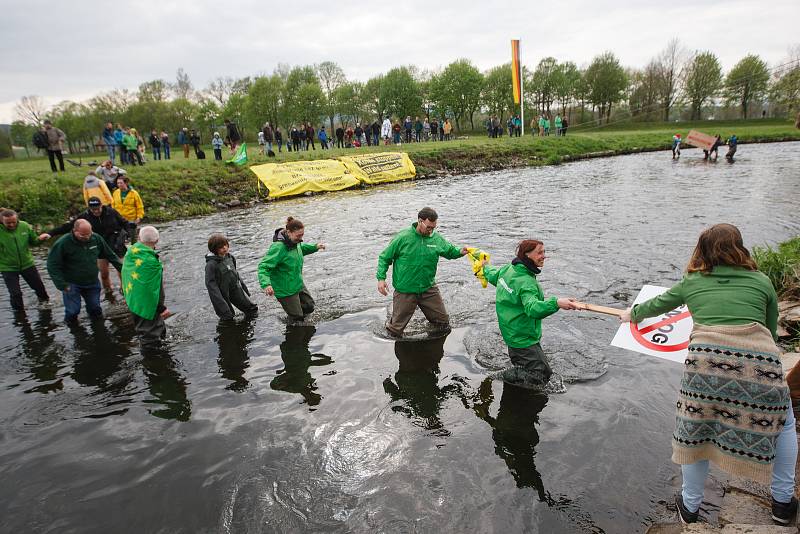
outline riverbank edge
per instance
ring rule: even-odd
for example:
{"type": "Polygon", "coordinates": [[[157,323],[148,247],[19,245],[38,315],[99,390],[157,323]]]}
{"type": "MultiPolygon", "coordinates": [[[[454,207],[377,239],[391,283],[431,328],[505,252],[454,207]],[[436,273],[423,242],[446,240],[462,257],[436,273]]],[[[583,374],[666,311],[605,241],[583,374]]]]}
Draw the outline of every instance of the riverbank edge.
{"type": "MultiPolygon", "coordinates": [[[[453,146],[434,144],[429,149],[416,151],[410,155],[417,170],[417,177],[408,181],[432,179],[456,175],[465,175],[519,168],[561,164],[590,159],[671,150],[663,136],[643,132],[598,137],[577,134],[567,138],[556,137],[503,140],[472,146],[453,146]]],[[[249,167],[216,166],[204,167],[189,165],[159,172],[145,168],[137,174],[136,185],[146,202],[146,221],[154,223],[190,218],[263,203],[270,203],[296,197],[267,198],[263,187],[259,190],[256,177],[249,167]],[[179,182],[179,186],[170,191],[167,185],[173,179],[179,182]]],[[[83,201],[80,195],[81,178],[58,178],[59,183],[37,180],[17,195],[6,195],[5,204],[18,210],[24,220],[40,228],[62,221],[80,211],[83,201]]],[[[788,132],[742,135],[739,144],[790,142],[800,141],[800,130],[788,132]]],[[[402,147],[387,147],[390,151],[401,151],[402,147]]],[[[374,187],[369,185],[359,185],[354,188],[374,187]]]]}

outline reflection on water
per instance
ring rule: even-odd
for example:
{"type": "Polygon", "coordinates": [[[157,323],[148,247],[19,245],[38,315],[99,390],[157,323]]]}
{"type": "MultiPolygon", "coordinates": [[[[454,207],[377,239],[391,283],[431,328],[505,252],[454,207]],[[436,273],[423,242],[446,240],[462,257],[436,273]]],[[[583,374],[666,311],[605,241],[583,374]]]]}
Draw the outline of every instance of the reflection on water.
{"type": "Polygon", "coordinates": [[[548,498],[540,474],[537,470],[534,459],[536,454],[535,448],[539,441],[539,435],[536,426],[539,414],[548,402],[548,396],[536,390],[509,383],[504,383],[497,416],[491,416],[491,406],[494,401],[491,377],[481,383],[473,399],[472,409],[476,415],[491,426],[496,455],[504,460],[518,487],[532,487],[536,489],[540,501],[545,502],[548,498]]]}
{"type": "Polygon", "coordinates": [[[323,354],[312,354],[309,349],[309,343],[316,330],[315,326],[297,325],[286,326],[285,340],[280,344],[281,357],[284,367],[270,383],[270,387],[274,390],[300,394],[309,406],[318,406],[323,397],[317,392],[317,384],[308,369],[312,366],[325,366],[334,362],[331,358],[323,354]]]}
{"type": "Polygon", "coordinates": [[[159,418],[183,421],[189,421],[191,414],[191,403],[187,396],[187,381],[180,371],[169,347],[165,345],[158,348],[143,348],[141,364],[146,378],[148,389],[152,397],[143,401],[149,405],[159,405],[148,409],[149,413],[159,418]]]}
{"type": "Polygon", "coordinates": [[[251,316],[245,316],[241,321],[220,321],[217,326],[217,334],[216,338],[219,348],[218,365],[221,376],[232,382],[225,388],[233,391],[240,392],[245,391],[249,384],[245,374],[249,366],[248,348],[254,337],[255,331],[255,318],[251,316]]]}
{"type": "Polygon", "coordinates": [[[387,377],[383,383],[384,390],[390,397],[393,402],[392,410],[406,415],[418,425],[427,430],[435,430],[437,435],[448,436],[450,431],[446,430],[439,417],[439,413],[445,401],[450,397],[460,392],[457,383],[449,383],[443,386],[439,386],[439,364],[444,355],[446,335],[437,338],[414,341],[398,341],[394,343],[394,350],[399,366],[393,380],[387,377]]]}

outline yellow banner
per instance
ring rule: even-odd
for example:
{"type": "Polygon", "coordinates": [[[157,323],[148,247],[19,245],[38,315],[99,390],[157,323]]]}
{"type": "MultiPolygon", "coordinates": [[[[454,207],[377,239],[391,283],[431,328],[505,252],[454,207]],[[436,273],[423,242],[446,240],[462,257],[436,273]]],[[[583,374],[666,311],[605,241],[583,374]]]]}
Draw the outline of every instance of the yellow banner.
{"type": "Polygon", "coordinates": [[[368,184],[375,184],[412,179],[416,176],[415,166],[406,153],[396,152],[388,152],[386,153],[377,153],[348,156],[342,156],[338,158],[359,181],[368,184]]]}
{"type": "Polygon", "coordinates": [[[270,198],[299,195],[306,192],[335,191],[349,188],[361,184],[377,184],[412,179],[416,176],[415,166],[406,153],[389,152],[385,153],[363,154],[323,160],[290,162],[278,164],[272,163],[249,167],[268,190],[270,198]]]}
{"type": "Polygon", "coordinates": [[[298,195],[308,191],[316,192],[325,191],[337,191],[358,185],[359,181],[345,166],[341,161],[331,160],[301,161],[276,164],[272,163],[249,167],[256,175],[258,179],[269,191],[270,198],[298,195]]]}

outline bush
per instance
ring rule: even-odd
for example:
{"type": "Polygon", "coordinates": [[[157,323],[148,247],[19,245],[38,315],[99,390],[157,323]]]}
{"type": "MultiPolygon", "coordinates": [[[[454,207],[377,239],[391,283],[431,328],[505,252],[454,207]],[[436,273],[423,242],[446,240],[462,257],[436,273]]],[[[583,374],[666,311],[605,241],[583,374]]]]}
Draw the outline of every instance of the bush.
{"type": "Polygon", "coordinates": [[[769,277],[779,296],[800,298],[800,235],[778,245],[776,249],[769,247],[753,247],[753,255],[760,271],[769,277]]]}

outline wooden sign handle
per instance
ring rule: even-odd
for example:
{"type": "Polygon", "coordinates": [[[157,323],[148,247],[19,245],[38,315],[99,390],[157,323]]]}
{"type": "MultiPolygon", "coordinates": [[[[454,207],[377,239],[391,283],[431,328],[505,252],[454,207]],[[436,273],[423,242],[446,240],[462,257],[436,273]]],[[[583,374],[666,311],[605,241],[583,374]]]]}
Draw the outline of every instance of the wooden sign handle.
{"type": "Polygon", "coordinates": [[[578,302],[580,309],[584,310],[603,314],[616,316],[620,317],[625,310],[592,304],[588,303],[578,302]]]}

